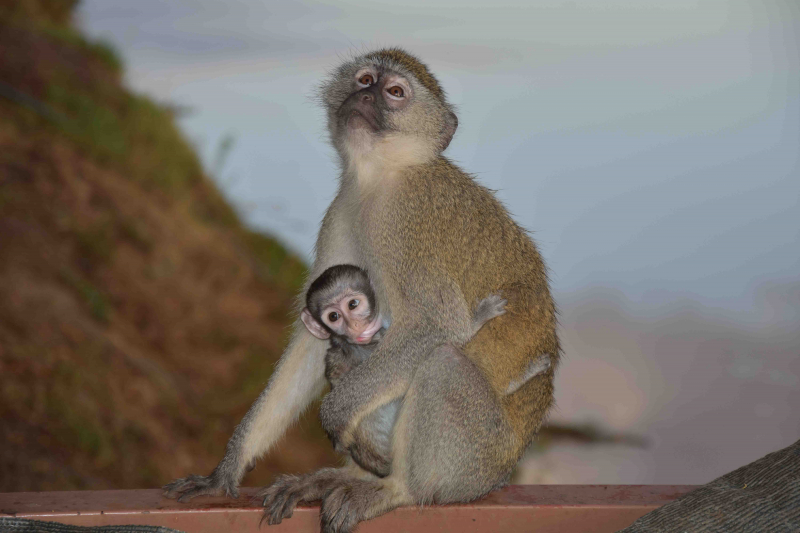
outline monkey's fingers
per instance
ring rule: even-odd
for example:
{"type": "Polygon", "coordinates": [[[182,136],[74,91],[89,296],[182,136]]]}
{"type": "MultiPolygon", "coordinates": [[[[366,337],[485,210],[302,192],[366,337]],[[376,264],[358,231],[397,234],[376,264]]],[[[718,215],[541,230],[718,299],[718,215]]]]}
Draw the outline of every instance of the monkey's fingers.
{"type": "Polygon", "coordinates": [[[492,294],[480,301],[475,308],[474,315],[475,326],[478,330],[484,324],[490,320],[506,313],[506,306],[508,301],[499,294],[492,294]]]}
{"type": "Polygon", "coordinates": [[[498,316],[504,314],[506,311],[505,307],[508,301],[499,294],[492,294],[482,301],[480,305],[486,310],[488,315],[492,317],[498,316]]]}
{"type": "Polygon", "coordinates": [[[208,495],[217,496],[225,494],[230,497],[238,498],[239,494],[236,487],[226,485],[213,478],[213,476],[191,475],[187,477],[178,479],[168,484],[163,487],[163,493],[165,497],[177,499],[178,502],[186,502],[198,496],[208,495]]]}

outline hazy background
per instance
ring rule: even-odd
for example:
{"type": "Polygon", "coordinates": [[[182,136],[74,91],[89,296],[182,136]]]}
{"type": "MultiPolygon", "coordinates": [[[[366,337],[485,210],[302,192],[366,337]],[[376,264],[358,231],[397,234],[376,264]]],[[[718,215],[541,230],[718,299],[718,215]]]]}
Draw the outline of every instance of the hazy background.
{"type": "Polygon", "coordinates": [[[198,146],[207,167],[250,224],[270,231],[309,259],[318,223],[337,186],[335,160],[325,141],[322,113],[312,101],[319,79],[345,56],[380,46],[402,46],[426,60],[458,108],[460,126],[447,154],[498,194],[521,224],[532,231],[547,261],[560,310],[565,356],[557,381],[555,420],[593,421],[650,438],[649,448],[563,446],[529,459],[519,481],[582,483],[702,483],[800,438],[800,49],[800,5],[793,1],[437,2],[294,2],[183,0],[84,0],[79,12],[82,26],[91,35],[112,42],[126,59],[129,85],[183,111],[182,128],[198,146]]]}

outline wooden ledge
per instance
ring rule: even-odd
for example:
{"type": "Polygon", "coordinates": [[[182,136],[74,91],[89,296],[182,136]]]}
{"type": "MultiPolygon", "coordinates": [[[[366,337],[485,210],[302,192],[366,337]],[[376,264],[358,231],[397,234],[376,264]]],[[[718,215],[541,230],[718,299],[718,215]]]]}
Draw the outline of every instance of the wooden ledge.
{"type": "MultiPolygon", "coordinates": [[[[684,485],[517,485],[507,487],[475,502],[458,505],[401,508],[359,526],[359,533],[389,533],[409,531],[464,532],[614,532],[629,525],[641,516],[696,488],[684,485]]],[[[159,489],[142,490],[0,493],[0,516],[11,516],[86,526],[134,524],[163,526],[193,533],[230,531],[271,533],[304,532],[315,533],[319,531],[319,506],[299,506],[293,517],[276,526],[258,526],[263,512],[253,498],[258,489],[242,489],[240,499],[202,497],[185,504],[163,498],[159,489]]]]}

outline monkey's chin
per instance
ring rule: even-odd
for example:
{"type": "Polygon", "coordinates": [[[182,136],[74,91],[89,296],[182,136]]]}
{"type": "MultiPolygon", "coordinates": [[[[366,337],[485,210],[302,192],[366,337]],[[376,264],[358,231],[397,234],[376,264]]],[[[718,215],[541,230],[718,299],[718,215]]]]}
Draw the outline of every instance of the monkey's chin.
{"type": "Polygon", "coordinates": [[[347,127],[346,145],[351,157],[357,158],[365,155],[371,152],[374,148],[378,138],[370,128],[354,128],[347,127]]]}

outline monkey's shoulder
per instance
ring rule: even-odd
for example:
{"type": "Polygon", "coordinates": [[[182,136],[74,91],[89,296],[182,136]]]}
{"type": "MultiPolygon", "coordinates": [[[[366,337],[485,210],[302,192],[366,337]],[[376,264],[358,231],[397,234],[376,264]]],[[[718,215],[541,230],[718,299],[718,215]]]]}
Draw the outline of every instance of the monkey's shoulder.
{"type": "MultiPolygon", "coordinates": [[[[422,234],[432,237],[425,242],[438,243],[467,239],[472,243],[478,242],[484,247],[501,249],[510,246],[528,248],[532,243],[527,232],[516,223],[492,191],[477,182],[475,178],[444,157],[440,157],[431,163],[411,169],[393,184],[382,206],[378,222],[384,231],[401,240],[406,236],[417,242],[422,234]]],[[[474,251],[476,246],[468,246],[474,251]]]]}
{"type": "Polygon", "coordinates": [[[421,211],[403,210],[410,213],[430,217],[430,209],[439,209],[446,216],[456,212],[468,215],[479,212],[482,217],[499,218],[505,221],[510,220],[505,209],[491,190],[477,182],[474,177],[446,158],[442,156],[430,163],[409,169],[397,182],[394,187],[395,200],[401,200],[396,204],[420,209],[421,211]]]}

